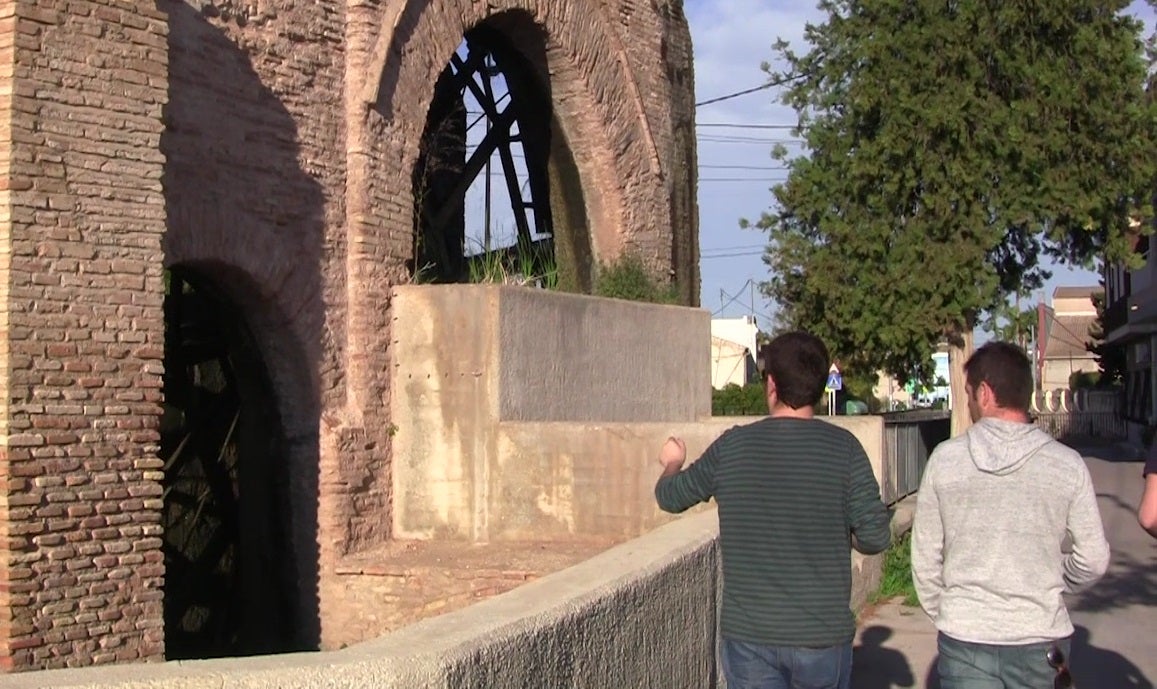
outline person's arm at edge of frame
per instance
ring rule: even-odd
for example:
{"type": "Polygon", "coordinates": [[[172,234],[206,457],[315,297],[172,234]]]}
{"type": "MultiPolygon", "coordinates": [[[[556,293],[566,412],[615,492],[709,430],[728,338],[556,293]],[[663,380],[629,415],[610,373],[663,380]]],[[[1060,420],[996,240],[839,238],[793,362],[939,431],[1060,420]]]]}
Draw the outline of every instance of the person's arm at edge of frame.
{"type": "Polygon", "coordinates": [[[911,568],[913,581],[921,607],[934,622],[938,616],[941,596],[944,588],[943,573],[943,546],[944,540],[943,525],[934,478],[938,452],[934,450],[928,461],[916,498],[916,506],[913,519],[911,542],[911,568]]]}
{"type": "Polygon", "coordinates": [[[721,438],[712,443],[700,458],[684,471],[683,466],[686,459],[686,445],[681,439],[670,437],[660,451],[659,462],[663,467],[663,471],[655,486],[655,498],[661,510],[670,513],[680,513],[701,502],[707,501],[714,495],[718,448],[721,438]]]}
{"type": "Polygon", "coordinates": [[[1067,524],[1067,530],[1072,542],[1072,548],[1064,560],[1064,580],[1066,592],[1072,593],[1082,590],[1100,579],[1107,571],[1110,560],[1110,548],[1105,536],[1103,523],[1091,477],[1084,460],[1078,458],[1079,481],[1070,503],[1067,524]]]}
{"type": "Polygon", "coordinates": [[[858,552],[868,555],[881,553],[891,545],[891,514],[881,499],[881,491],[866,453],[858,440],[852,439],[850,450],[851,460],[848,505],[852,547],[858,552]]]}
{"type": "Polygon", "coordinates": [[[1143,470],[1144,490],[1137,513],[1138,523],[1151,535],[1157,539],[1157,441],[1150,448],[1150,455],[1143,470]]]}

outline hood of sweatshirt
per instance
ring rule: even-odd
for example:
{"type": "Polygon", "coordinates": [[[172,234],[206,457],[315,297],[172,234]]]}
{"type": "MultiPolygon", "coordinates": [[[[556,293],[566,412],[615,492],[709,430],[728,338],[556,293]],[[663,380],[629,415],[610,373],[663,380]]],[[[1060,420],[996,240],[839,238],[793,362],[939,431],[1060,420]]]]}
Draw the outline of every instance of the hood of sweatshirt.
{"type": "Polygon", "coordinates": [[[989,418],[985,418],[980,420],[967,431],[969,453],[977,469],[984,472],[999,475],[1005,475],[1017,471],[1040,449],[1051,441],[1051,436],[1029,423],[1021,423],[989,418]]]}

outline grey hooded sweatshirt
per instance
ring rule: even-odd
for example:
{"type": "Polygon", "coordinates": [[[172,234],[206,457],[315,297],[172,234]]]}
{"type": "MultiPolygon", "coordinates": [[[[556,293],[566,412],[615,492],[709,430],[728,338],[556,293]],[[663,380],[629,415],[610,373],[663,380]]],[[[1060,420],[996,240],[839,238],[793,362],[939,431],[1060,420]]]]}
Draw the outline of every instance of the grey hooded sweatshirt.
{"type": "Polygon", "coordinates": [[[912,570],[921,605],[941,632],[960,641],[1001,645],[1015,645],[1044,642],[1069,636],[1074,631],[1061,593],[1078,591],[1099,579],[1108,567],[1110,553],[1089,472],[1080,455],[1032,425],[986,418],[973,425],[965,434],[940,444],[929,459],[917,498],[912,540],[912,570]],[[1071,541],[1071,553],[1061,546],[1067,535],[1071,541]]]}

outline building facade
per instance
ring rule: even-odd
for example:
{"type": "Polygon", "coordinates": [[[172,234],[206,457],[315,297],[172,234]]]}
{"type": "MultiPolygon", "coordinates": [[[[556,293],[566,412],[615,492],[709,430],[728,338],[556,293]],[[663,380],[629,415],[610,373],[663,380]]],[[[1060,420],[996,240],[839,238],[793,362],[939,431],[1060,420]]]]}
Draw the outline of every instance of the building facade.
{"type": "Polygon", "coordinates": [[[396,323],[390,304],[392,286],[425,281],[460,281],[468,271],[469,189],[500,158],[521,248],[544,249],[570,289],[586,292],[600,263],[633,251],[659,279],[673,281],[686,305],[697,302],[698,286],[693,74],[689,32],[680,1],[576,3],[563,0],[156,0],[13,0],[0,6],[0,389],[0,531],[6,545],[0,567],[0,668],[25,669],[320,648],[356,609],[340,606],[338,559],[391,540],[391,388],[408,366],[393,355],[391,332],[428,323],[396,323]],[[487,118],[486,135],[474,138],[479,108],[487,118]]]}
{"type": "Polygon", "coordinates": [[[1131,437],[1139,439],[1144,428],[1155,424],[1154,372],[1157,361],[1157,265],[1149,249],[1149,237],[1139,237],[1135,249],[1143,263],[1138,269],[1130,270],[1121,265],[1105,265],[1104,273],[1105,296],[1103,322],[1105,344],[1116,350],[1124,363],[1122,412],[1128,422],[1131,437]]]}

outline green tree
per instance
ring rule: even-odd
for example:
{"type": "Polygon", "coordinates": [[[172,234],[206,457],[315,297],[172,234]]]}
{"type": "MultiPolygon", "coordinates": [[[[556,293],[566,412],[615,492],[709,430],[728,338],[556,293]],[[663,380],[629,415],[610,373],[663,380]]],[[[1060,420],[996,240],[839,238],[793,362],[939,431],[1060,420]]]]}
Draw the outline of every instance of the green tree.
{"type": "Polygon", "coordinates": [[[980,325],[981,329],[990,334],[996,339],[1015,343],[1027,350],[1029,343],[1035,339],[1035,332],[1038,326],[1038,316],[1036,306],[1021,307],[1021,299],[1030,296],[1029,292],[1019,291],[1011,303],[1008,298],[1000,298],[987,310],[981,314],[980,325]]]}
{"type": "MultiPolygon", "coordinates": [[[[1090,339],[1085,346],[1095,356],[1100,373],[1097,383],[1101,385],[1118,385],[1122,383],[1126,369],[1126,354],[1124,346],[1120,344],[1108,344],[1103,341],[1106,334],[1103,321],[1105,309],[1105,294],[1103,290],[1091,296],[1097,314],[1096,319],[1090,326],[1088,334],[1090,339]]],[[[1102,288],[1105,283],[1101,280],[1102,288]]]]}
{"type": "MultiPolygon", "coordinates": [[[[788,85],[782,99],[796,110],[804,154],[790,158],[782,147],[773,153],[789,165],[788,179],[773,189],[774,206],[755,224],[771,236],[765,259],[772,273],[762,289],[781,305],[784,320],[822,336],[847,367],[862,371],[881,368],[903,379],[915,371],[925,383],[931,378],[931,356],[937,341],[949,340],[953,398],[963,399],[962,362],[972,348],[972,332],[980,317],[1014,291],[1037,289],[1048,276],[1040,260],[1049,257],[1086,265],[1101,251],[1115,261],[1128,258],[1125,234],[1131,218],[1148,220],[1153,171],[1154,109],[1146,98],[1147,67],[1139,22],[1123,13],[1124,1],[1042,0],[1014,3],[991,0],[822,0],[826,22],[806,27],[807,53],[797,55],[781,39],[775,48],[787,69],[779,73],[764,65],[772,80],[788,85]]],[[[967,423],[965,405],[958,405],[953,425],[960,431],[967,423]]]]}

